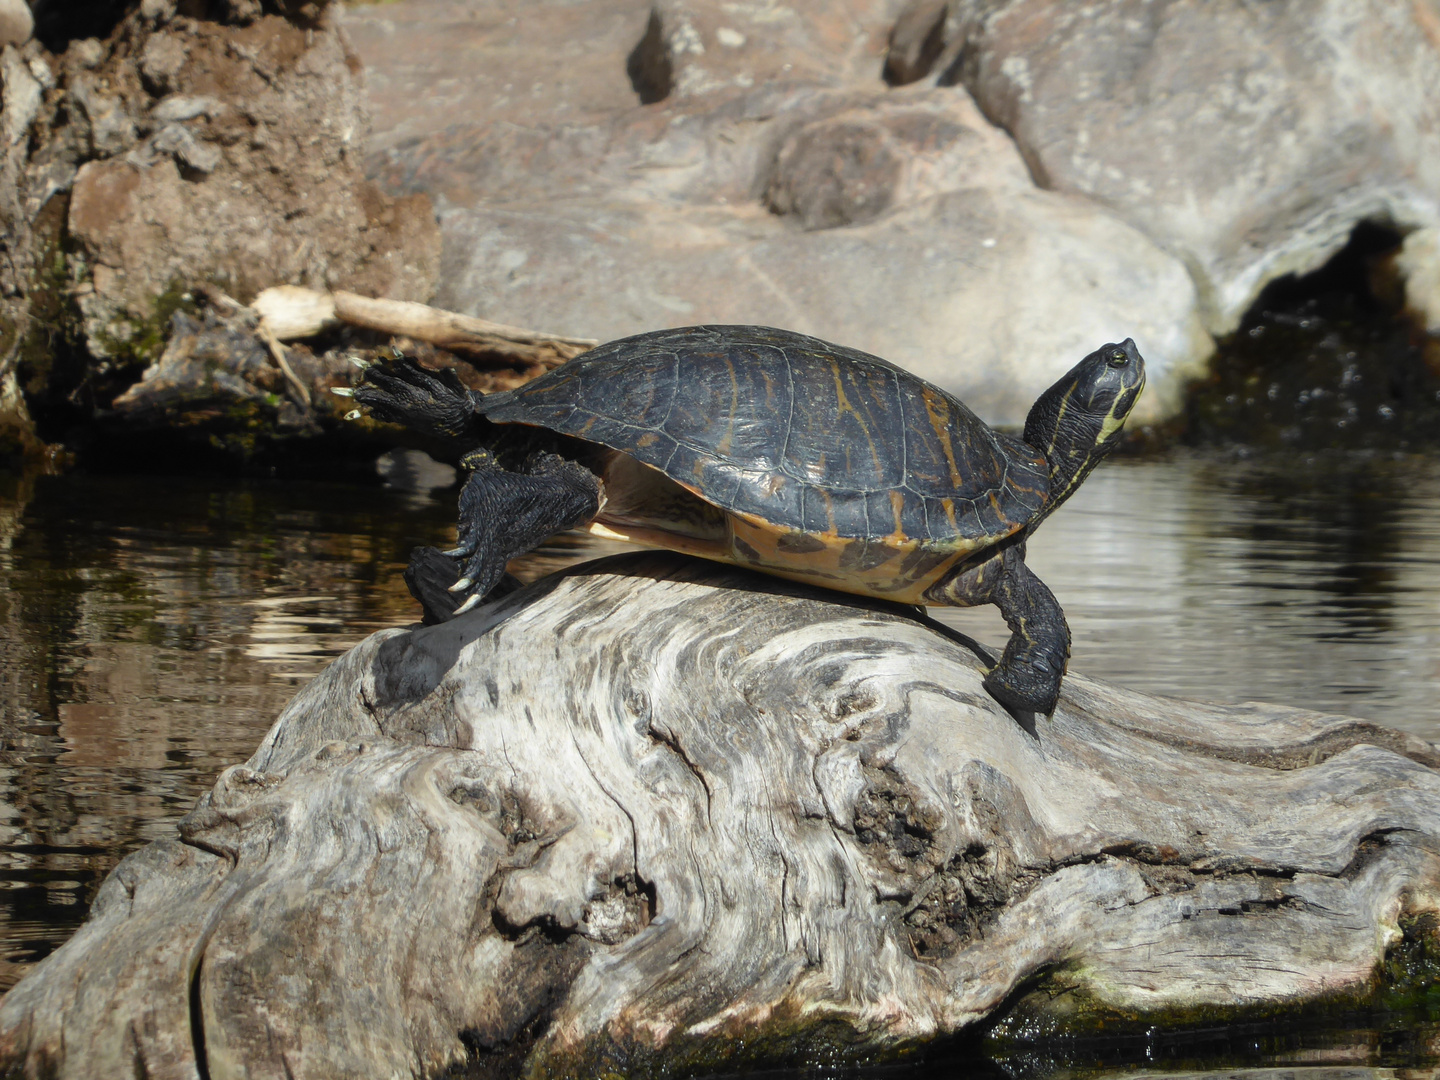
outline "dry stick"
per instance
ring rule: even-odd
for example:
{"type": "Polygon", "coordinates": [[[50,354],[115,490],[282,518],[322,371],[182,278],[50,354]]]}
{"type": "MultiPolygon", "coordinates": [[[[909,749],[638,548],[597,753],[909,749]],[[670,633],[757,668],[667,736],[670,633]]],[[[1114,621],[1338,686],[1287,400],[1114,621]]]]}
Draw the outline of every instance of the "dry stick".
{"type": "Polygon", "coordinates": [[[260,329],[261,335],[280,369],[298,396],[299,402],[308,408],[312,403],[309,391],[290,366],[286,357],[284,346],[262,323],[260,329]]]}
{"type": "Polygon", "coordinates": [[[408,336],[453,351],[499,354],[521,367],[536,364],[554,367],[595,346],[599,342],[594,339],[559,336],[501,324],[412,302],[369,298],[345,291],[334,291],[333,296],[336,317],[348,323],[398,336],[408,336]]]}
{"type": "MultiPolygon", "coordinates": [[[[311,407],[312,399],[308,389],[289,365],[283,345],[262,318],[257,327],[257,331],[277,365],[295,392],[299,403],[307,407],[311,407]]],[[[205,295],[213,306],[226,309],[232,313],[245,311],[246,307],[215,286],[202,283],[193,288],[205,295]]]]}

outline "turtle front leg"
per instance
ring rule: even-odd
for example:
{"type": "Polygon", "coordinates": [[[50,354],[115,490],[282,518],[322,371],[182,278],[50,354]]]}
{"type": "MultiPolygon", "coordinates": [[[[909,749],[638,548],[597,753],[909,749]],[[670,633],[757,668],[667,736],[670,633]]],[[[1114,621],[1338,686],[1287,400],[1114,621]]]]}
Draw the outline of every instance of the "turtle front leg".
{"type": "Polygon", "coordinates": [[[552,535],[591,520],[599,510],[601,487],[599,479],[585,467],[554,454],[536,454],[527,464],[525,472],[513,472],[500,468],[488,451],[478,449],[462,459],[461,465],[473,470],[459,497],[459,546],[443,554],[432,549],[416,549],[406,576],[412,592],[425,608],[427,622],[440,622],[470,610],[488,596],[506,579],[505,568],[508,561],[537,547],[552,535]],[[460,560],[459,577],[444,588],[459,605],[450,611],[443,608],[437,583],[446,575],[437,555],[460,560]]]}
{"type": "Polygon", "coordinates": [[[1054,711],[1070,653],[1070,632],[1059,602],[1040,579],[1023,562],[1023,546],[1007,548],[999,560],[999,571],[990,599],[999,608],[1012,634],[1002,658],[984,679],[984,687],[998,701],[1012,710],[1026,710],[1050,716],[1054,711]]]}
{"type": "Polygon", "coordinates": [[[1053,714],[1070,652],[1070,633],[1061,608],[1052,593],[1024,564],[1024,544],[1014,544],[980,565],[974,566],[933,588],[927,599],[937,603],[968,607],[993,602],[1000,610],[1012,634],[1001,659],[985,677],[983,684],[988,693],[1028,729],[1034,713],[1053,714]]]}

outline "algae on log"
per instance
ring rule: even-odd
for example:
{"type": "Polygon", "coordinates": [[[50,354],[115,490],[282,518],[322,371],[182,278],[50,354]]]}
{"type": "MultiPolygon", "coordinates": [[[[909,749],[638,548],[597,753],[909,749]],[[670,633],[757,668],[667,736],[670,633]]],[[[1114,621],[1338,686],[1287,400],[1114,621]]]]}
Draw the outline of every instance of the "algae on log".
{"type": "Polygon", "coordinates": [[[1432,744],[1370,723],[1267,706],[1219,707],[1146,696],[1070,676],[1055,717],[1028,735],[981,690],[982,662],[962,647],[895,610],[670,555],[639,555],[576,567],[439,627],[375,633],[297,694],[248,765],[229,768],[178,831],[123,861],[103,887],[88,923],[0,1004],[0,1065],[24,1075],[321,1077],[516,1072],[550,1076],[699,1071],[808,1048],[834,1058],[888,1053],[986,1018],[1028,977],[1059,967],[1085,1000],[1132,1014],[1208,1008],[1266,1009],[1366,991],[1404,924],[1434,927],[1440,898],[1440,756],[1432,744]]]}

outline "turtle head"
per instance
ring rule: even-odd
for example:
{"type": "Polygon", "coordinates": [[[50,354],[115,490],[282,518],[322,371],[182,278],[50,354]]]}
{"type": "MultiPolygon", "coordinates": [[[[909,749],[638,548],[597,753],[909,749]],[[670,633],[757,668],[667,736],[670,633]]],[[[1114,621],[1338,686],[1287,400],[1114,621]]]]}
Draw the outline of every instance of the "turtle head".
{"type": "Polygon", "coordinates": [[[1081,361],[1039,398],[1028,414],[1023,436],[1025,442],[1044,455],[1050,469],[1051,495],[1040,517],[1046,516],[1075,490],[1088,473],[1118,444],[1121,429],[1145,385],[1144,362],[1131,338],[1119,344],[1106,344],[1081,361]]]}

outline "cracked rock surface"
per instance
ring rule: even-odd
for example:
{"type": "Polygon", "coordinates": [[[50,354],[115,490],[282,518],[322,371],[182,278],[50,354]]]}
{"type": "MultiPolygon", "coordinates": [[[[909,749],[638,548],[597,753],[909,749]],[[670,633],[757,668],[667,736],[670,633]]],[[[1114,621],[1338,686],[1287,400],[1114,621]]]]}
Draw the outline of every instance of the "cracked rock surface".
{"type": "Polygon", "coordinates": [[[123,861],[103,887],[88,923],[0,1004],[0,1061],[17,1076],[436,1075],[449,1068],[589,1077],[612,1067],[637,1075],[765,1058],[769,1046],[859,1055],[965,1027],[994,1012],[1025,978],[1062,967],[1075,995],[1121,1011],[1290,1005],[1366,987],[1403,924],[1432,926],[1440,903],[1440,755],[1432,744],[1370,723],[1267,706],[1216,707],[1142,695],[1070,675],[1054,718],[1029,736],[984,694],[978,657],[901,614],[672,555],[634,555],[576,567],[436,628],[382,631],[354,648],[297,695],[249,762],[227,770],[178,831],[123,861]]]}

